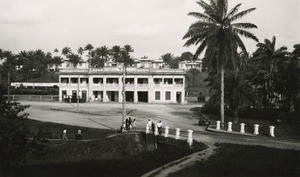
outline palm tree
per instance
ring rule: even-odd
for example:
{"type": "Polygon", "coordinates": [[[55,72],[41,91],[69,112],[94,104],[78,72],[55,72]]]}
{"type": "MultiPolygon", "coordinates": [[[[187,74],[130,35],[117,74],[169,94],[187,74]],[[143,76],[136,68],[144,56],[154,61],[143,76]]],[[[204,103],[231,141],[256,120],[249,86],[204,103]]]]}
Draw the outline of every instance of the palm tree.
{"type": "Polygon", "coordinates": [[[82,56],[83,52],[84,54],[84,49],[81,47],[79,47],[77,51],[80,56],[82,56]]]}
{"type": "Polygon", "coordinates": [[[104,59],[106,61],[108,57],[110,52],[109,53],[109,49],[105,46],[101,46],[100,49],[100,55],[103,61],[104,59]]]}
{"type": "Polygon", "coordinates": [[[66,57],[72,52],[70,47],[67,47],[67,46],[63,48],[62,51],[62,55],[64,55],[66,57]]]}
{"type": "Polygon", "coordinates": [[[276,74],[275,88],[278,93],[282,95],[282,98],[283,108],[286,112],[289,117],[291,118],[291,113],[293,113],[294,112],[296,108],[297,96],[300,91],[300,57],[300,44],[296,44],[292,53],[291,53],[286,57],[279,61],[278,70],[276,74]]]}
{"type": "Polygon", "coordinates": [[[241,36],[252,39],[258,42],[258,40],[256,36],[248,31],[247,29],[257,28],[257,26],[251,23],[243,23],[239,22],[233,23],[238,19],[255,10],[255,8],[251,8],[240,12],[238,10],[241,4],[237,5],[228,12],[228,0],[210,0],[210,4],[207,4],[205,1],[201,0],[196,3],[205,11],[203,13],[199,12],[191,12],[188,14],[197,18],[198,20],[190,26],[187,32],[182,39],[188,39],[184,45],[185,46],[196,45],[200,44],[197,49],[193,57],[196,58],[205,50],[205,57],[203,61],[204,65],[210,66],[216,68],[220,72],[221,82],[221,92],[220,103],[221,109],[220,113],[222,125],[224,126],[224,74],[225,66],[230,66],[235,67],[236,63],[235,61],[237,54],[237,50],[239,47],[242,51],[246,52],[246,48],[242,41],[239,36],[241,36]]]}
{"type": "Polygon", "coordinates": [[[89,68],[91,68],[91,53],[92,49],[93,49],[95,48],[91,45],[93,44],[87,44],[84,49],[90,51],[88,52],[89,60],[89,66],[90,64],[89,68]]]}
{"type": "Polygon", "coordinates": [[[127,66],[132,64],[133,62],[133,60],[131,56],[131,53],[135,51],[134,50],[130,45],[123,45],[125,46],[121,49],[119,61],[116,62],[124,63],[125,68],[125,70],[127,66]]]}
{"type": "Polygon", "coordinates": [[[59,51],[56,47],[54,50],[55,55],[56,54],[57,55],[59,51]]]}
{"type": "Polygon", "coordinates": [[[264,106],[269,107],[269,108],[273,106],[272,102],[276,97],[274,88],[275,84],[274,84],[276,73],[278,68],[278,64],[282,62],[286,57],[288,53],[287,49],[288,48],[284,46],[277,49],[275,48],[276,42],[276,37],[274,36],[271,41],[267,39],[265,39],[264,43],[258,43],[257,46],[257,50],[253,53],[253,57],[257,62],[258,60],[259,73],[263,73],[262,78],[263,76],[263,83],[260,83],[264,89],[266,93],[267,94],[262,94],[264,98],[263,100],[264,106]]]}
{"type": "Polygon", "coordinates": [[[125,84],[126,68],[127,66],[132,64],[133,62],[133,60],[131,56],[131,52],[134,52],[134,49],[129,45],[123,45],[125,46],[121,49],[120,56],[117,62],[123,63],[123,87],[122,94],[123,98],[122,105],[122,124],[123,124],[126,113],[126,109],[125,106],[126,102],[125,93],[125,84]]]}
{"type": "Polygon", "coordinates": [[[115,46],[114,46],[110,49],[110,53],[114,61],[118,61],[120,57],[121,49],[121,47],[117,45],[115,46]]]}
{"type": "Polygon", "coordinates": [[[2,57],[6,59],[7,60],[3,63],[2,70],[5,72],[3,73],[7,73],[7,91],[8,97],[9,99],[10,91],[10,87],[11,73],[14,73],[16,64],[17,57],[10,51],[6,51],[2,52],[2,57]]]}
{"type": "Polygon", "coordinates": [[[59,70],[58,69],[58,66],[63,63],[63,58],[59,56],[55,56],[54,58],[53,56],[52,62],[55,66],[55,71],[59,70]]]}
{"type": "Polygon", "coordinates": [[[81,57],[79,55],[71,53],[68,57],[69,57],[69,61],[72,63],[74,68],[77,68],[77,66],[80,61],[81,57]]]}

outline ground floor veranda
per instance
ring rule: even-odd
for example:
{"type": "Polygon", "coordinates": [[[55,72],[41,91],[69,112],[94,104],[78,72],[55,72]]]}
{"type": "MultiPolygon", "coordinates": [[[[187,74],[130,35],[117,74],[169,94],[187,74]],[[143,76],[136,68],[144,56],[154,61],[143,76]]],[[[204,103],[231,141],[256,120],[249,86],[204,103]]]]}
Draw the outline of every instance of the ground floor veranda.
{"type": "MultiPolygon", "coordinates": [[[[185,99],[185,95],[183,90],[155,90],[151,91],[145,90],[125,90],[125,98],[126,102],[131,102],[136,103],[140,102],[151,103],[178,103],[183,104],[185,99]]],[[[84,89],[74,89],[66,88],[64,89],[60,89],[59,96],[59,101],[70,102],[75,99],[75,100],[79,97],[82,102],[122,102],[123,98],[122,91],[118,90],[93,90],[89,91],[84,89]]]]}

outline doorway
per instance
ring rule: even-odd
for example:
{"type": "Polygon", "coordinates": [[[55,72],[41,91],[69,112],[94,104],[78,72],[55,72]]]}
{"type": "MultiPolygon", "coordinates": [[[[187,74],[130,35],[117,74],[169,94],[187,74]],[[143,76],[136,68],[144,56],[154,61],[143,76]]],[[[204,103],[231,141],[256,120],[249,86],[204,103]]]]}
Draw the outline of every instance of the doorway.
{"type": "Polygon", "coordinates": [[[148,102],[148,92],[143,91],[139,91],[141,92],[138,92],[138,102],[148,102]]]}
{"type": "Polygon", "coordinates": [[[177,103],[181,103],[182,99],[181,101],[181,92],[177,92],[176,95],[176,99],[177,103]]]}

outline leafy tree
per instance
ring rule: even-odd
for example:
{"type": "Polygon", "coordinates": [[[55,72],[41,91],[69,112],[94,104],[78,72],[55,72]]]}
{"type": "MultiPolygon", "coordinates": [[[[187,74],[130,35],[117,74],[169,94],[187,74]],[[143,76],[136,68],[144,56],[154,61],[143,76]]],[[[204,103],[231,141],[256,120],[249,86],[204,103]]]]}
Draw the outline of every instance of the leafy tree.
{"type": "Polygon", "coordinates": [[[134,49],[129,45],[124,45],[124,46],[121,50],[120,54],[120,58],[117,60],[115,61],[117,62],[124,63],[125,68],[125,70],[127,66],[132,64],[133,63],[133,59],[131,55],[132,52],[134,52],[134,49]]]}
{"type": "Polygon", "coordinates": [[[6,51],[2,52],[2,59],[5,59],[5,61],[2,65],[1,70],[2,78],[7,78],[7,84],[6,82],[7,90],[7,94],[10,95],[10,86],[11,78],[15,76],[14,72],[16,69],[17,61],[17,57],[10,51],[6,51]]]}
{"type": "Polygon", "coordinates": [[[170,53],[168,53],[161,56],[161,59],[162,57],[164,63],[165,63],[171,68],[178,68],[178,64],[180,59],[180,57],[176,57],[172,54],[170,53]]]}
{"type": "Polygon", "coordinates": [[[56,47],[53,52],[57,55],[59,52],[59,51],[56,47]]]}
{"type": "Polygon", "coordinates": [[[183,53],[182,53],[180,57],[180,61],[192,61],[196,59],[193,58],[193,54],[190,52],[185,52],[183,53]]]}
{"type": "Polygon", "coordinates": [[[81,57],[84,52],[84,49],[81,47],[79,47],[77,51],[77,52],[81,57]]]}
{"type": "Polygon", "coordinates": [[[110,53],[114,61],[115,59],[115,61],[119,60],[121,53],[121,47],[117,45],[115,46],[114,46],[110,49],[110,53]]]}
{"type": "MultiPolygon", "coordinates": [[[[282,58],[284,59],[279,60],[278,67],[278,72],[276,73],[275,90],[281,95],[282,99],[282,105],[286,115],[291,118],[296,116],[292,116],[297,110],[296,111],[297,101],[297,96],[299,92],[300,94],[300,67],[299,63],[300,59],[300,44],[295,44],[293,52],[287,57],[282,58]]],[[[300,100],[299,97],[298,100],[300,100]]]]}
{"type": "Polygon", "coordinates": [[[65,46],[62,50],[62,55],[66,56],[67,58],[67,55],[71,54],[72,51],[71,48],[66,46],[66,48],[65,46]]]}
{"type": "Polygon", "coordinates": [[[264,43],[258,43],[257,45],[257,49],[253,54],[253,58],[257,61],[256,65],[258,68],[257,72],[259,73],[258,77],[261,77],[260,82],[256,83],[252,83],[258,85],[262,88],[260,89],[261,93],[262,101],[264,107],[266,107],[270,108],[274,107],[274,100],[278,99],[278,94],[276,94],[275,85],[276,78],[276,74],[278,71],[278,67],[280,63],[283,64],[283,60],[285,60],[287,55],[288,55],[288,52],[286,47],[281,47],[278,49],[275,48],[276,42],[276,37],[274,36],[272,40],[272,41],[265,39],[264,43]]]}
{"type": "Polygon", "coordinates": [[[191,78],[192,82],[192,85],[194,88],[195,84],[196,78],[200,73],[200,71],[198,69],[192,68],[186,73],[188,74],[188,78],[191,78]]]}
{"type": "Polygon", "coordinates": [[[59,56],[55,56],[55,58],[54,56],[51,62],[53,62],[51,63],[55,65],[55,71],[58,71],[58,66],[63,63],[63,58],[59,56]]]}
{"type": "Polygon", "coordinates": [[[70,62],[72,63],[74,68],[77,68],[78,63],[79,63],[81,58],[80,57],[79,55],[71,53],[68,57],[70,62]]]}
{"type": "Polygon", "coordinates": [[[22,105],[18,104],[20,103],[8,101],[3,95],[3,90],[0,85],[0,160],[1,158],[0,164],[0,168],[3,167],[17,164],[25,160],[26,154],[28,151],[28,137],[29,133],[28,129],[21,124],[21,121],[27,118],[28,114],[22,112],[30,106],[22,105]]]}
{"type": "Polygon", "coordinates": [[[92,67],[91,63],[91,59],[92,51],[94,48],[92,44],[87,44],[84,49],[87,50],[88,50],[89,61],[90,67],[89,65],[90,69],[92,67]]]}
{"type": "Polygon", "coordinates": [[[255,10],[255,8],[251,8],[240,12],[238,10],[241,4],[237,5],[228,12],[228,0],[210,0],[209,4],[202,0],[196,2],[205,12],[191,12],[187,14],[195,17],[199,20],[192,24],[183,38],[187,40],[184,46],[196,45],[200,44],[197,49],[194,55],[195,59],[197,57],[205,50],[205,56],[203,62],[206,65],[216,69],[220,73],[221,81],[220,91],[221,119],[222,125],[224,125],[224,71],[230,67],[235,68],[238,47],[239,48],[246,53],[246,48],[239,36],[241,36],[258,41],[256,36],[248,31],[247,29],[257,28],[257,26],[251,23],[234,22],[249,13],[255,10]]]}
{"type": "Polygon", "coordinates": [[[250,104],[254,102],[254,99],[251,85],[246,78],[247,76],[247,71],[248,73],[249,69],[248,61],[249,59],[248,54],[242,53],[240,53],[238,57],[237,63],[237,67],[233,70],[229,71],[225,76],[226,87],[225,90],[225,102],[227,102],[229,106],[229,110],[232,112],[234,122],[237,123],[239,114],[242,110],[246,109],[250,104]]]}

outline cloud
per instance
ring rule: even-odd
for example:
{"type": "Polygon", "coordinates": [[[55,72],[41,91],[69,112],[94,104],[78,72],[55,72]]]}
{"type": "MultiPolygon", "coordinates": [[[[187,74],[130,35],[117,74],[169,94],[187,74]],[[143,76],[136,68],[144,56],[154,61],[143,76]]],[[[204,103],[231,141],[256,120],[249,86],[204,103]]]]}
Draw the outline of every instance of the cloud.
{"type": "Polygon", "coordinates": [[[5,24],[11,25],[30,26],[38,24],[43,23],[45,19],[44,20],[43,15],[44,7],[40,6],[37,4],[30,5],[23,2],[19,2],[21,3],[18,3],[13,6],[5,5],[5,3],[0,4],[2,7],[0,11],[0,23],[5,24]]]}

